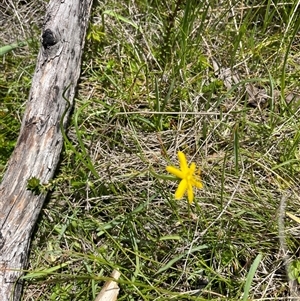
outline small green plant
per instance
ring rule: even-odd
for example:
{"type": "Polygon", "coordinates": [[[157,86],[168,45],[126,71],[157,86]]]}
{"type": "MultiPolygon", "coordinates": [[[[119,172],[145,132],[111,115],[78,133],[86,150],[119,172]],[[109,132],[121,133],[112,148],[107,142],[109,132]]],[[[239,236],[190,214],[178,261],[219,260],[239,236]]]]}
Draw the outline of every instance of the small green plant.
{"type": "Polygon", "coordinates": [[[41,180],[35,177],[33,177],[31,178],[27,181],[27,189],[31,191],[36,195],[39,195],[43,190],[43,186],[40,181],[41,180]]]}
{"type": "Polygon", "coordinates": [[[295,260],[289,265],[288,270],[288,275],[290,279],[295,280],[300,284],[300,260],[295,260]]]}

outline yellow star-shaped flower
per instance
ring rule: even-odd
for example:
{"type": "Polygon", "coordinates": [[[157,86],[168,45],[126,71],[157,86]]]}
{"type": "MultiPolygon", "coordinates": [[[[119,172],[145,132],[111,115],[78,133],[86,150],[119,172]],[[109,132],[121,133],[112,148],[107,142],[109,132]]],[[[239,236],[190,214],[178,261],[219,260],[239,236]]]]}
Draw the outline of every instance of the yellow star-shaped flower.
{"type": "Polygon", "coordinates": [[[177,189],[175,193],[175,199],[181,199],[187,191],[187,194],[189,203],[192,203],[194,198],[193,186],[197,187],[202,189],[203,185],[200,178],[194,175],[194,174],[196,170],[196,164],[192,162],[189,168],[188,166],[185,154],[183,152],[179,151],[178,153],[178,157],[180,165],[180,169],[178,169],[172,166],[168,166],[167,165],[166,170],[170,173],[181,179],[181,180],[177,189]]]}

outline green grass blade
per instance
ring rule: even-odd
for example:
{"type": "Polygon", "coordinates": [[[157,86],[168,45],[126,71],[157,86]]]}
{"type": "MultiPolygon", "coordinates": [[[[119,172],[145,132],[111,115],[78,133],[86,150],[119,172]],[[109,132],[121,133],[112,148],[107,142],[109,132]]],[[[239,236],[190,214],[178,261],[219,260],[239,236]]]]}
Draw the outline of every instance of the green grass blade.
{"type": "Polygon", "coordinates": [[[207,245],[202,245],[197,247],[196,247],[180,255],[175,257],[171,260],[165,265],[158,270],[155,274],[156,275],[161,273],[169,269],[170,268],[178,261],[182,258],[189,254],[193,253],[193,252],[205,249],[209,248],[208,247],[207,245]]]}
{"type": "Polygon", "coordinates": [[[243,299],[241,300],[246,301],[248,300],[248,298],[251,286],[252,281],[254,277],[256,271],[259,265],[262,258],[262,254],[258,254],[256,258],[250,268],[249,272],[247,276],[245,285],[244,290],[243,299]]]}
{"type": "Polygon", "coordinates": [[[32,41],[31,38],[30,40],[18,42],[10,44],[0,47],[0,56],[2,56],[7,53],[17,48],[23,47],[27,45],[28,43],[32,41]]]}
{"type": "Polygon", "coordinates": [[[239,128],[237,124],[234,129],[234,153],[235,169],[235,174],[238,175],[239,171],[239,128]]]}
{"type": "Polygon", "coordinates": [[[124,22],[125,23],[129,24],[135,28],[138,29],[138,26],[133,22],[128,19],[129,18],[124,17],[112,10],[107,10],[102,13],[104,14],[109,15],[116,18],[117,19],[124,22]]]}
{"type": "Polygon", "coordinates": [[[40,270],[29,273],[24,276],[21,277],[21,279],[32,279],[41,278],[47,276],[48,276],[61,269],[71,264],[71,261],[70,261],[63,263],[56,266],[45,269],[40,270]]]}

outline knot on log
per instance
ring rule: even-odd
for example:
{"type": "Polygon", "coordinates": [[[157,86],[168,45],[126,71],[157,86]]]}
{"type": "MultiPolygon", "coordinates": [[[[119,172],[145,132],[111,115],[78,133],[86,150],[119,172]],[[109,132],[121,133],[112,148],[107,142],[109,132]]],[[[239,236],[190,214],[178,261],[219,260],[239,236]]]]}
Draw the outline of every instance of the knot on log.
{"type": "Polygon", "coordinates": [[[56,38],[54,33],[49,29],[47,29],[43,32],[42,37],[42,43],[43,47],[47,49],[54,45],[58,42],[57,38],[56,38]]]}

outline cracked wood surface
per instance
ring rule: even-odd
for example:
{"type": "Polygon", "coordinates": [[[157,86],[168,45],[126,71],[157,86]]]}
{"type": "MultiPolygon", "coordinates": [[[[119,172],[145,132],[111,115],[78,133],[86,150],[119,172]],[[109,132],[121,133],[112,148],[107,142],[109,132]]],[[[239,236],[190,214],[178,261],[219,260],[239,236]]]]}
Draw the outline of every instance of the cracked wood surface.
{"type": "Polygon", "coordinates": [[[0,187],[0,301],[20,301],[22,290],[22,270],[26,267],[31,235],[46,196],[45,194],[36,195],[27,189],[27,181],[34,176],[39,179],[41,183],[48,183],[53,176],[57,166],[63,144],[63,140],[60,128],[60,122],[65,112],[64,125],[72,108],[76,85],[80,74],[80,66],[87,26],[91,8],[92,0],[65,0],[61,1],[51,0],[48,6],[44,23],[41,41],[41,47],[38,55],[36,67],[32,82],[32,86],[24,115],[18,140],[14,151],[10,159],[0,187]],[[65,97],[69,99],[71,106],[69,107],[62,95],[68,85],[65,97]]]}

